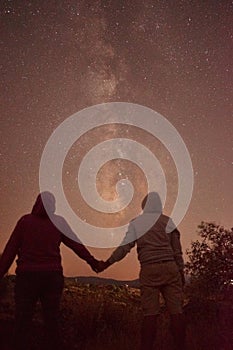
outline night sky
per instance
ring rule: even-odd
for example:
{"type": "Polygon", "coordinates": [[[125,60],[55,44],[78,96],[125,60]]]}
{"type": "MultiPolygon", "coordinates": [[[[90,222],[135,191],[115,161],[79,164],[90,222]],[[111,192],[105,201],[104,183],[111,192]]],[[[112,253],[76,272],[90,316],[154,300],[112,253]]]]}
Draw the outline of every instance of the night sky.
{"type": "MultiPolygon", "coordinates": [[[[40,159],[46,142],[57,126],[71,115],[87,107],[104,102],[131,102],[146,106],[160,113],[171,122],[183,138],[192,159],[195,178],[193,197],[187,213],[180,226],[184,251],[190,246],[190,241],[196,239],[197,225],[202,221],[214,221],[229,228],[233,226],[232,208],[233,148],[233,82],[232,66],[233,54],[233,1],[227,1],[70,1],[41,1],[0,1],[1,19],[1,47],[0,158],[0,172],[1,204],[0,215],[0,246],[2,250],[19,217],[29,212],[39,191],[39,171],[40,159]]],[[[64,185],[71,202],[76,184],[70,181],[70,175],[80,161],[81,153],[90,148],[90,144],[97,144],[108,131],[97,131],[78,141],[73,151],[75,155],[66,160],[64,185]]],[[[131,134],[143,142],[155,152],[166,170],[172,201],[176,192],[174,187],[177,183],[174,165],[165,150],[149,135],[140,135],[141,131],[130,130],[131,134]]],[[[135,250],[122,261],[105,272],[100,276],[124,279],[137,277],[138,267],[135,250]]],[[[67,249],[63,249],[64,275],[93,275],[88,266],[67,249]]],[[[113,174],[107,181],[108,189],[104,188],[105,180],[99,184],[106,199],[111,199],[111,180],[121,164],[113,163],[111,168],[113,174]]],[[[97,258],[107,258],[112,250],[91,249],[97,258]]],[[[109,137],[122,135],[122,130],[109,129],[109,137]]],[[[84,204],[79,198],[78,213],[84,204]]]]}

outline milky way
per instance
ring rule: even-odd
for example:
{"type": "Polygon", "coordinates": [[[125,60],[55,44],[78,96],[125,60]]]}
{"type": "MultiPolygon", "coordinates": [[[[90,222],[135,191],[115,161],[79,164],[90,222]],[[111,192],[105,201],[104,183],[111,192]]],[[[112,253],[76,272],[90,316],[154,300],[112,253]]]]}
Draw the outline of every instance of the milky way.
{"type": "MultiPolygon", "coordinates": [[[[53,131],[60,123],[74,113],[94,104],[117,101],[137,103],[151,108],[160,113],[172,123],[185,141],[192,159],[195,176],[195,185],[191,205],[180,227],[184,248],[189,247],[191,239],[196,239],[196,229],[201,220],[215,221],[229,227],[233,226],[232,217],[233,138],[232,69],[233,50],[232,41],[233,6],[231,1],[123,1],[68,1],[1,1],[0,7],[1,13],[1,86],[0,173],[1,189],[0,248],[4,246],[18,218],[29,211],[39,190],[38,180],[40,159],[46,142],[53,131]]],[[[158,157],[166,170],[172,203],[175,199],[177,180],[174,167],[169,155],[157,141],[139,131],[129,130],[129,134],[144,142],[158,157]]],[[[102,137],[100,131],[85,136],[71,153],[65,164],[64,172],[68,172],[64,184],[71,202],[75,183],[68,182],[75,177],[72,173],[80,161],[79,155],[102,137]]],[[[137,277],[134,252],[127,259],[103,274],[121,278],[137,277]]],[[[91,274],[87,267],[64,249],[65,274],[91,274]]],[[[109,128],[102,135],[126,135],[127,130],[109,128]]],[[[109,251],[93,250],[97,257],[102,258],[109,256],[109,251]]],[[[101,188],[102,194],[107,198],[110,192],[114,197],[114,189],[101,188]]],[[[111,168],[116,178],[117,170],[115,161],[111,168]]],[[[107,182],[108,188],[112,183],[111,176],[107,182]]],[[[143,180],[143,174],[138,177],[143,180]]]]}

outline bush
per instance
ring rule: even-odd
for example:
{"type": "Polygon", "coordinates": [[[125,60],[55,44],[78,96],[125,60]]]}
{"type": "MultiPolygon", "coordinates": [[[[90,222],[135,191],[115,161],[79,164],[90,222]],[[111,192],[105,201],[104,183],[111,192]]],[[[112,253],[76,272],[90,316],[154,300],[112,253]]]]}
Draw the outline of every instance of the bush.
{"type": "Polygon", "coordinates": [[[189,260],[186,264],[186,272],[191,276],[191,287],[196,291],[197,295],[208,296],[218,295],[228,290],[232,289],[233,277],[233,228],[229,230],[214,223],[209,223],[203,222],[198,227],[198,233],[201,239],[191,243],[191,249],[186,251],[189,259],[189,260]]]}

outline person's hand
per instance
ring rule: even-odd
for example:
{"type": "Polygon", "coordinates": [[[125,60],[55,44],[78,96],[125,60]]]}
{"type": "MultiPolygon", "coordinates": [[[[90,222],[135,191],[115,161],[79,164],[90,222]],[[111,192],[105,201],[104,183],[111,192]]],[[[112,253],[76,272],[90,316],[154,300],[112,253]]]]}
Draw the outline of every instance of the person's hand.
{"type": "Polygon", "coordinates": [[[99,261],[98,266],[98,272],[101,272],[108,268],[110,265],[111,264],[107,261],[109,260],[105,261],[99,261]]]}
{"type": "Polygon", "coordinates": [[[99,269],[99,263],[102,262],[94,258],[89,264],[91,267],[93,271],[97,273],[100,272],[99,269]]]}
{"type": "Polygon", "coordinates": [[[94,272],[99,273],[103,271],[110,266],[110,263],[107,261],[109,260],[105,261],[100,260],[102,261],[100,261],[94,258],[89,264],[94,272]]]}

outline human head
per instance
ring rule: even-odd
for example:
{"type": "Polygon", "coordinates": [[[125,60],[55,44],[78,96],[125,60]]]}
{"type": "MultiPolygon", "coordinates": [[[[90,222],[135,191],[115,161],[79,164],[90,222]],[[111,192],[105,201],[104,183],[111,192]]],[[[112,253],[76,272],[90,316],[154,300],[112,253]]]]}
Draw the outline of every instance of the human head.
{"type": "Polygon", "coordinates": [[[38,195],[32,210],[32,214],[40,216],[47,216],[50,214],[54,214],[55,210],[55,198],[53,194],[47,191],[43,191],[45,192],[42,192],[38,195]]]}
{"type": "Polygon", "coordinates": [[[162,213],[162,204],[161,199],[158,193],[156,192],[149,192],[144,198],[141,205],[144,212],[153,212],[162,213]]]}

